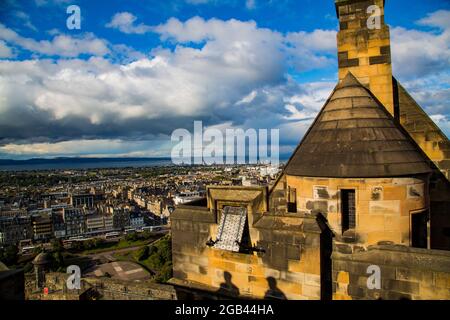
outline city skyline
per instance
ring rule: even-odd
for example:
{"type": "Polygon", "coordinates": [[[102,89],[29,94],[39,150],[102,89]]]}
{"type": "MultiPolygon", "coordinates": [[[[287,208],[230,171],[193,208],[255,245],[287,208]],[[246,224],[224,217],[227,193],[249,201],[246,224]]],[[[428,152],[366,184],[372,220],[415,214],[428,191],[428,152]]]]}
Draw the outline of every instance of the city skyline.
{"type": "MultiPolygon", "coordinates": [[[[5,1],[0,8],[0,93],[0,159],[17,159],[65,157],[169,157],[173,145],[170,141],[170,134],[179,127],[193,132],[194,121],[203,121],[205,127],[220,129],[280,129],[280,157],[285,158],[290,155],[325,102],[337,80],[336,35],[338,24],[333,1],[223,1],[191,0],[137,2],[132,0],[125,4],[115,1],[106,7],[99,1],[32,0],[19,2],[5,1]],[[78,5],[81,10],[81,30],[69,30],[65,23],[70,15],[65,12],[69,5],[78,5]]],[[[449,99],[450,23],[450,4],[440,1],[429,1],[410,7],[407,1],[388,1],[386,19],[391,28],[394,75],[398,78],[447,136],[450,132],[449,108],[446,104],[449,99]]]]}

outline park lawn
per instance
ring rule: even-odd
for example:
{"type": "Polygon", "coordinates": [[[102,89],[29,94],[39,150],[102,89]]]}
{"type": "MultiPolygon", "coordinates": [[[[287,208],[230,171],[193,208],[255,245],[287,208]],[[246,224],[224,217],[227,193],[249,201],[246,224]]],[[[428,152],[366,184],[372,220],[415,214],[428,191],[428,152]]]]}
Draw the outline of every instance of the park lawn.
{"type": "Polygon", "coordinates": [[[128,261],[135,262],[134,255],[137,250],[139,250],[137,247],[136,250],[125,252],[117,252],[112,255],[118,261],[128,261]]]}
{"type": "Polygon", "coordinates": [[[105,252],[115,250],[123,249],[142,246],[144,245],[148,245],[150,243],[154,241],[154,239],[148,239],[142,240],[130,241],[123,239],[116,243],[106,243],[102,244],[99,248],[92,249],[83,251],[82,254],[86,255],[105,252]]]}

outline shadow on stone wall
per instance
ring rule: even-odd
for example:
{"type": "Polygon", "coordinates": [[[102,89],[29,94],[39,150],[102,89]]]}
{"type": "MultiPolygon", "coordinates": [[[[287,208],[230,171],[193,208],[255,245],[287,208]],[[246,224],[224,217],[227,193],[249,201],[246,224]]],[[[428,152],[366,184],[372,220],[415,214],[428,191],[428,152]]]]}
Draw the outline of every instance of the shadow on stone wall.
{"type": "Polygon", "coordinates": [[[224,274],[224,280],[226,281],[220,284],[220,289],[216,292],[220,295],[231,296],[235,297],[239,296],[240,292],[237,286],[232,283],[232,276],[229,272],[225,271],[224,274]]]}
{"type": "Polygon", "coordinates": [[[281,300],[287,300],[287,299],[284,293],[277,287],[277,283],[276,279],[272,277],[268,277],[267,280],[269,288],[270,289],[266,291],[264,298],[266,300],[274,300],[272,299],[281,300]]]}

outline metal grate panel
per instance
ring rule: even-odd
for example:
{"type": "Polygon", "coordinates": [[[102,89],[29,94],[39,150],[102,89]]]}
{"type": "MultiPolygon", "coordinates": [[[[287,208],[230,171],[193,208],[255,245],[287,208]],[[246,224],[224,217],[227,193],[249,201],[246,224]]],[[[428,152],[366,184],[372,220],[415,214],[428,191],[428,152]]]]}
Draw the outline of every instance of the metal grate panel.
{"type": "Polygon", "coordinates": [[[239,243],[242,239],[244,228],[246,222],[247,216],[247,209],[242,207],[232,207],[228,206],[223,208],[223,212],[221,217],[217,239],[217,241],[213,248],[229,251],[239,252],[240,248],[239,243]]]}

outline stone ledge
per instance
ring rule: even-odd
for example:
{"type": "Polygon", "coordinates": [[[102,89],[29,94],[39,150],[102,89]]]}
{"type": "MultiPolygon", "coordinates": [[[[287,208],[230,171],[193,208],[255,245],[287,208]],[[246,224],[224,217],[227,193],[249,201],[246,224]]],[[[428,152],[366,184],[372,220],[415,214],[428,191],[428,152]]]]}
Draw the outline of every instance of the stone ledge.
{"type": "Polygon", "coordinates": [[[389,251],[411,253],[423,254],[428,255],[435,255],[444,257],[448,257],[450,260],[450,251],[449,251],[430,249],[415,248],[402,245],[390,244],[382,244],[378,243],[380,244],[369,246],[368,249],[370,251],[380,250],[389,251]]]}
{"type": "Polygon", "coordinates": [[[183,205],[178,205],[177,204],[176,209],[188,210],[203,211],[208,212],[211,210],[204,206],[193,206],[186,204],[181,204],[183,205]]]}
{"type": "Polygon", "coordinates": [[[211,223],[216,223],[216,219],[215,215],[208,210],[203,207],[193,207],[181,206],[176,208],[176,209],[171,216],[171,220],[177,220],[175,221],[184,220],[211,223]]]}
{"type": "Polygon", "coordinates": [[[169,284],[174,286],[175,289],[179,288],[188,291],[194,291],[195,294],[202,295],[207,298],[212,298],[211,297],[218,299],[226,298],[235,299],[237,298],[245,300],[253,300],[257,298],[250,295],[242,294],[237,297],[231,295],[227,295],[225,292],[217,293],[218,289],[214,287],[202,284],[197,282],[177,279],[172,277],[168,282],[169,284]]]}
{"type": "Polygon", "coordinates": [[[386,267],[392,267],[405,268],[419,270],[425,270],[431,272],[439,272],[450,273],[450,252],[436,250],[432,250],[412,248],[396,245],[387,245],[383,246],[371,246],[368,251],[349,254],[341,253],[334,251],[332,255],[333,263],[340,262],[352,264],[357,263],[370,264],[374,264],[386,267]]]}

